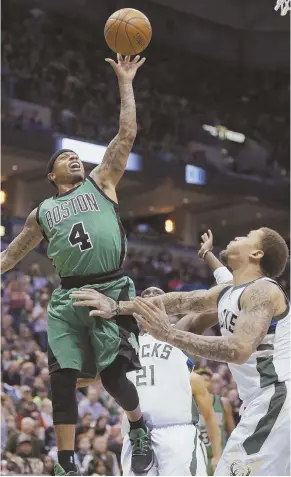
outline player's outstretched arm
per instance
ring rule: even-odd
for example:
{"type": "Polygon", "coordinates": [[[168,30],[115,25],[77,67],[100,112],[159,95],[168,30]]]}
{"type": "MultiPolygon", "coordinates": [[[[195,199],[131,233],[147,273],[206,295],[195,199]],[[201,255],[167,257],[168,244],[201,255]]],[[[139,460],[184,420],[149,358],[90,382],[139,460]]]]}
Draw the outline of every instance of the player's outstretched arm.
{"type": "MultiPolygon", "coordinates": [[[[225,287],[226,285],[214,287],[209,290],[199,290],[191,292],[173,292],[158,296],[159,297],[141,299],[151,304],[156,302],[158,308],[164,307],[167,314],[185,314],[194,311],[198,312],[202,311],[217,310],[217,301],[219,294],[225,287]]],[[[90,316],[100,316],[109,319],[116,315],[131,315],[136,311],[135,306],[135,300],[131,301],[121,301],[117,303],[113,299],[102,294],[93,289],[82,289],[71,293],[70,298],[75,299],[74,306],[84,306],[96,308],[90,312],[90,316]]]]}
{"type": "Polygon", "coordinates": [[[224,408],[225,414],[225,425],[227,433],[227,437],[229,437],[235,428],[235,423],[234,421],[232,408],[230,403],[227,398],[223,397],[221,399],[224,408]]]}
{"type": "Polygon", "coordinates": [[[125,170],[129,154],[132,148],[137,132],[136,111],[136,107],[133,89],[133,80],[137,71],[144,62],[145,58],[141,59],[138,55],[131,61],[129,56],[123,58],[119,53],[117,56],[117,64],[113,59],[105,59],[113,68],[118,78],[121,101],[121,105],[119,127],[118,133],[110,143],[105,153],[102,163],[93,170],[90,175],[103,190],[109,189],[116,186],[121,178],[125,170]]]}
{"type": "Polygon", "coordinates": [[[31,212],[26,221],[23,229],[21,233],[13,240],[5,251],[1,252],[1,273],[4,273],[12,268],[30,251],[40,243],[43,237],[41,228],[38,224],[36,220],[36,216],[37,208],[31,212]]]}
{"type": "Polygon", "coordinates": [[[212,399],[207,389],[202,377],[192,371],[190,378],[191,387],[193,396],[197,405],[201,412],[204,419],[209,439],[212,446],[213,456],[213,460],[212,464],[215,469],[222,452],[221,445],[221,439],[220,432],[215,413],[213,408],[212,399]]]}
{"type": "Polygon", "coordinates": [[[133,303],[135,310],[134,316],[148,332],[157,338],[183,350],[189,354],[213,360],[241,364],[248,360],[251,355],[257,348],[266,334],[273,316],[282,313],[284,304],[284,298],[278,287],[274,283],[263,280],[259,280],[250,285],[243,293],[241,301],[241,311],[237,319],[234,333],[230,336],[222,336],[218,337],[206,336],[202,336],[179,330],[171,326],[166,313],[162,313],[160,309],[152,303],[147,300],[139,298],[135,299],[133,303]],[[277,303],[281,301],[280,306],[277,303]]]}
{"type": "Polygon", "coordinates": [[[201,247],[198,252],[198,256],[203,259],[212,271],[216,280],[217,284],[228,283],[232,283],[233,279],[233,275],[229,271],[212,252],[213,248],[213,235],[211,230],[209,229],[207,233],[204,233],[201,237],[201,247]]]}

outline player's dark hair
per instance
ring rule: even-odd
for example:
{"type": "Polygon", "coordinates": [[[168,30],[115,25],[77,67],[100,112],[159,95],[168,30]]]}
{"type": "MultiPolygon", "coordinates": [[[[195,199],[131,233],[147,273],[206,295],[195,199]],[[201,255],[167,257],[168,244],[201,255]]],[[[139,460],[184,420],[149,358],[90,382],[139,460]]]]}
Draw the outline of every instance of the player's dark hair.
{"type": "MultiPolygon", "coordinates": [[[[53,169],[54,164],[58,157],[62,154],[66,152],[71,152],[75,154],[76,154],[73,150],[67,149],[62,149],[60,150],[55,152],[50,158],[47,164],[47,174],[51,173],[53,169]]],[[[51,180],[50,182],[52,182],[51,180]]]]}
{"type": "Polygon", "coordinates": [[[262,232],[261,247],[264,254],[261,260],[260,265],[263,273],[270,278],[274,278],[278,277],[283,273],[286,266],[289,255],[289,251],[286,243],[282,236],[276,231],[266,227],[260,229],[263,233],[262,232]]]}
{"type": "Polygon", "coordinates": [[[210,377],[211,379],[213,375],[213,373],[210,368],[206,367],[202,367],[204,368],[200,368],[194,371],[196,372],[196,373],[200,375],[206,375],[210,377]]]}

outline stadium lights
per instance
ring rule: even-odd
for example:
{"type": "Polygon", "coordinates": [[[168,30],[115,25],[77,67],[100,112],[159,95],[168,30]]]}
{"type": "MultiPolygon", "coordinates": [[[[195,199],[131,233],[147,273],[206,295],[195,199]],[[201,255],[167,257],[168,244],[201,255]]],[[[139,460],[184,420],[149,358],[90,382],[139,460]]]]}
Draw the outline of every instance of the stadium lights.
{"type": "Polygon", "coordinates": [[[168,233],[173,233],[175,229],[175,224],[173,220],[171,219],[167,219],[165,222],[165,231],[168,233]]]}
{"type": "Polygon", "coordinates": [[[7,195],[5,191],[1,190],[0,200],[0,204],[2,205],[5,204],[7,197],[7,195]]]}
{"type": "Polygon", "coordinates": [[[227,139],[233,142],[241,143],[245,143],[244,142],[246,138],[244,134],[232,131],[223,126],[217,126],[203,125],[202,128],[206,131],[210,133],[213,137],[218,137],[223,140],[227,139]]]}
{"type": "MultiPolygon", "coordinates": [[[[76,152],[82,161],[96,165],[101,163],[103,159],[107,147],[101,145],[89,143],[83,141],[67,138],[61,138],[61,145],[57,149],[70,149],[76,152]]],[[[131,171],[140,171],[142,167],[142,162],[140,154],[130,153],[127,164],[126,170],[131,171]]]]}

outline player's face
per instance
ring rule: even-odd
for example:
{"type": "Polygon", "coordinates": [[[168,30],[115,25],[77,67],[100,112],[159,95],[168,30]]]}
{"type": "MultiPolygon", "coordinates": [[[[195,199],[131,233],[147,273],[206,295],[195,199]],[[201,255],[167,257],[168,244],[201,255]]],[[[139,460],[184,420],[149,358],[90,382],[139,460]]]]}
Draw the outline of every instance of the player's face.
{"type": "Polygon", "coordinates": [[[75,184],[84,180],[85,174],[84,168],[83,164],[78,155],[72,152],[65,152],[59,156],[56,160],[54,164],[53,171],[48,176],[48,178],[56,183],[56,185],[67,184],[75,184]]]}
{"type": "Polygon", "coordinates": [[[212,388],[212,382],[211,377],[205,374],[201,374],[201,376],[203,379],[205,383],[206,387],[209,392],[211,392],[212,388]]]}
{"type": "Polygon", "coordinates": [[[148,288],[142,292],[141,297],[144,298],[150,298],[161,295],[165,293],[164,291],[156,287],[150,287],[148,288]]]}
{"type": "Polygon", "coordinates": [[[260,245],[262,237],[262,229],[251,231],[248,235],[241,237],[237,237],[229,243],[225,250],[221,251],[220,257],[223,262],[231,266],[236,266],[240,264],[246,264],[252,261],[256,261],[261,259],[263,255],[260,245]]]}

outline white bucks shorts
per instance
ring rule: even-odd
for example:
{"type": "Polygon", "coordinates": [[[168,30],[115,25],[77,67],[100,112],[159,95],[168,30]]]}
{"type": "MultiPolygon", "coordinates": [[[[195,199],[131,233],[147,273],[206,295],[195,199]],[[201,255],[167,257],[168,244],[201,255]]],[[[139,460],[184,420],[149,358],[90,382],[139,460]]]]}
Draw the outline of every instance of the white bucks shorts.
{"type": "MultiPolygon", "coordinates": [[[[170,426],[162,428],[154,428],[151,432],[152,445],[155,456],[155,464],[146,475],[151,476],[185,476],[196,475],[196,460],[197,434],[197,428],[192,424],[184,425],[170,426]]],[[[131,446],[128,435],[126,435],[123,442],[123,446],[121,456],[121,463],[124,476],[132,476],[134,475],[131,469],[131,446]]]]}
{"type": "Polygon", "coordinates": [[[246,404],[242,413],[241,420],[238,425],[232,433],[227,443],[217,467],[214,475],[233,476],[231,475],[272,476],[285,476],[290,475],[290,405],[289,382],[283,382],[272,385],[261,390],[260,394],[252,400],[246,404]]]}

